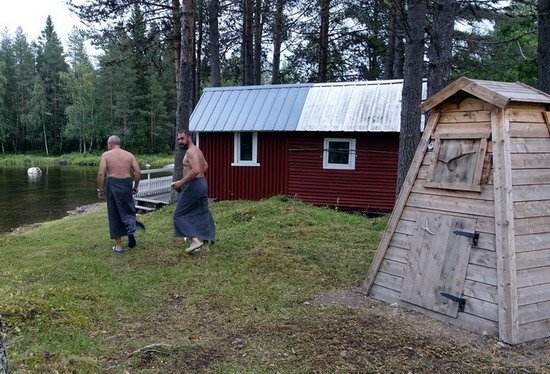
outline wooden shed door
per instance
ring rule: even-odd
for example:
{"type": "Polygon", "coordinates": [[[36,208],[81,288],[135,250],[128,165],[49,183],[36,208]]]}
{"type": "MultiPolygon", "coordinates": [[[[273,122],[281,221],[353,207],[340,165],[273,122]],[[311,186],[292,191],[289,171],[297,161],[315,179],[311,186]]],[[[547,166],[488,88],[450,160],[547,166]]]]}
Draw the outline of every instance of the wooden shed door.
{"type": "Polygon", "coordinates": [[[460,298],[462,294],[469,257],[473,239],[467,236],[453,233],[456,231],[464,233],[475,233],[477,219],[423,212],[419,217],[416,224],[417,225],[413,238],[401,294],[401,300],[456,318],[458,311],[459,303],[441,295],[442,292],[460,298]]]}

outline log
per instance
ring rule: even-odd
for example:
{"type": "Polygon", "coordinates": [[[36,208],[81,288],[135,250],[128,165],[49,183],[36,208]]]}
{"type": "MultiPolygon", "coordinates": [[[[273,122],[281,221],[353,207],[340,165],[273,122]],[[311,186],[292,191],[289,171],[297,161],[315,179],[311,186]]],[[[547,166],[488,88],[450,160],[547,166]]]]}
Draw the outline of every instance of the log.
{"type": "Polygon", "coordinates": [[[8,368],[7,355],[4,342],[4,335],[2,322],[1,315],[0,318],[0,374],[8,374],[8,368]]]}

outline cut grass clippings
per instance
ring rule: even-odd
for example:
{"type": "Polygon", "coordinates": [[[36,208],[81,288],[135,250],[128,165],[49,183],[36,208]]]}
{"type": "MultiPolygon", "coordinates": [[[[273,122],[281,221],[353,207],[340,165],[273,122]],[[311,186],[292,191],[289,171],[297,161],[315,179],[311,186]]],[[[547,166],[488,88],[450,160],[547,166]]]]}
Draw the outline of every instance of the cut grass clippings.
{"type": "Polygon", "coordinates": [[[343,305],[321,306],[312,302],[318,294],[361,286],[387,221],[387,217],[371,218],[308,205],[282,196],[256,202],[218,202],[211,205],[217,228],[218,241],[209,254],[186,255],[183,250],[186,244],[174,237],[172,225],[173,206],[140,217],[148,230],[138,234],[138,247],[118,255],[111,251],[105,210],[45,223],[22,233],[0,235],[0,313],[4,318],[10,367],[15,372],[133,372],[161,373],[184,372],[240,373],[373,372],[517,372],[544,372],[545,361],[521,362],[522,351],[515,348],[502,352],[496,349],[496,339],[477,334],[473,345],[453,338],[446,339],[421,329],[420,323],[410,323],[396,317],[396,309],[372,300],[367,307],[351,308],[343,305]]]}

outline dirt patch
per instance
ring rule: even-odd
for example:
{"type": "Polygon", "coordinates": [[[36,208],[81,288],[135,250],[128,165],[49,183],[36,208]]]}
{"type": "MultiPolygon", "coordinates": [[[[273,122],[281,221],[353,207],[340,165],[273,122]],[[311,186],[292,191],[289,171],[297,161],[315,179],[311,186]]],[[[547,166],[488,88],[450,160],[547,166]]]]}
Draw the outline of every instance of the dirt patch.
{"type": "MultiPolygon", "coordinates": [[[[450,324],[432,319],[420,313],[392,304],[385,303],[369,297],[360,292],[360,288],[351,288],[318,294],[311,302],[305,302],[322,308],[333,307],[343,307],[352,308],[363,321],[383,321],[384,329],[389,329],[389,336],[415,336],[419,338],[418,344],[425,340],[429,343],[433,352],[445,347],[464,347],[481,357],[488,354],[493,357],[501,364],[505,366],[508,364],[517,366],[518,372],[539,372],[550,373],[550,339],[542,339],[514,346],[500,342],[497,337],[489,335],[485,332],[469,331],[450,324]]],[[[403,348],[411,354],[416,351],[417,345],[412,343],[410,347],[403,348]]],[[[444,348],[441,354],[445,354],[444,348]]]]}

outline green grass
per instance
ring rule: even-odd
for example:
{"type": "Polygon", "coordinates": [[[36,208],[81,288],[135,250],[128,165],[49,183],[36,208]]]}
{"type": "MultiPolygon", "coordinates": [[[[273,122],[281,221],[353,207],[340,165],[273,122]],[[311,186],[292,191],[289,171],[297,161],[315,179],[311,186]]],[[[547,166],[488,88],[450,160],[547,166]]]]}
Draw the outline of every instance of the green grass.
{"type": "MultiPolygon", "coordinates": [[[[25,232],[0,236],[0,311],[5,323],[10,367],[15,372],[136,372],[151,373],[192,372],[230,373],[381,372],[439,372],[449,355],[454,358],[446,372],[481,372],[503,367],[512,371],[518,368],[518,363],[489,355],[485,346],[474,348],[451,342],[439,344],[410,327],[410,331],[383,309],[351,309],[343,306],[319,307],[310,302],[318,293],[361,286],[388,218],[370,218],[307,205],[282,196],[258,202],[218,202],[211,205],[217,228],[218,240],[210,254],[190,256],[183,254],[184,243],[173,237],[171,206],[139,218],[147,227],[147,231],[138,235],[138,247],[119,255],[111,252],[105,210],[46,223],[25,232]],[[148,345],[160,343],[170,345],[134,352],[148,345]],[[417,356],[402,347],[416,347],[417,356]]],[[[527,369],[540,373],[538,365],[530,365],[527,369]]]]}
{"type": "MultiPolygon", "coordinates": [[[[8,154],[0,155],[0,165],[6,165],[19,166],[23,165],[28,166],[34,166],[55,165],[61,163],[65,163],[71,165],[94,166],[98,166],[102,154],[98,152],[86,153],[80,153],[76,152],[57,156],[48,156],[37,154],[8,154]]],[[[174,162],[174,158],[173,154],[155,154],[151,155],[136,155],[136,158],[140,164],[148,164],[156,166],[163,166],[174,162]]]]}

